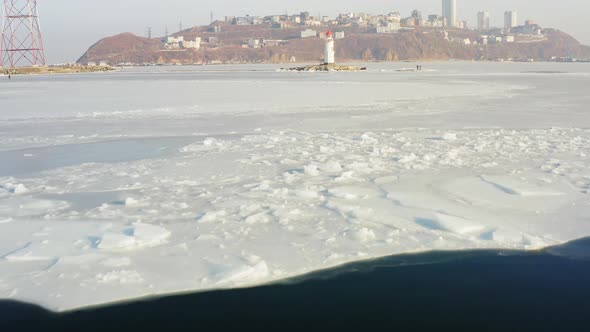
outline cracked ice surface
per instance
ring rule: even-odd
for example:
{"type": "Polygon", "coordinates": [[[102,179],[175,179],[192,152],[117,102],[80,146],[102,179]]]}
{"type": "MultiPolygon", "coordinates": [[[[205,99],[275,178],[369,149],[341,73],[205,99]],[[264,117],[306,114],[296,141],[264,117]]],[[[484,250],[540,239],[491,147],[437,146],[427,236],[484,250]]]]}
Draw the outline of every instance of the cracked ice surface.
{"type": "Polygon", "coordinates": [[[230,72],[199,69],[188,73],[127,71],[105,75],[56,76],[2,84],[3,103],[23,112],[0,112],[0,297],[31,301],[59,311],[149,295],[259,284],[365,258],[411,252],[481,248],[537,249],[590,235],[590,134],[587,107],[590,101],[583,87],[590,83],[589,68],[576,65],[536,64],[533,70],[568,72],[559,74],[531,74],[530,64],[432,64],[433,70],[423,74],[395,72],[393,63],[356,75],[339,75],[278,73],[268,66],[255,67],[259,72],[248,72],[249,67],[229,67],[230,72]],[[21,92],[30,84],[40,93],[36,100],[25,99],[21,92]],[[84,88],[79,95],[69,96],[71,87],[84,88]],[[234,99],[222,92],[224,86],[233,89],[234,99]],[[163,88],[168,94],[154,93],[163,88]]]}

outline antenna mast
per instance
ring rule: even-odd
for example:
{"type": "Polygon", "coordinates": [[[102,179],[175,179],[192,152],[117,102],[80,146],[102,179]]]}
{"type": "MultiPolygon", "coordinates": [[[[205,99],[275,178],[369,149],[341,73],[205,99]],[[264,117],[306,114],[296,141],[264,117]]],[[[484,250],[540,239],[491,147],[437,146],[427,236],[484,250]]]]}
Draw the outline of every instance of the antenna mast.
{"type": "Polygon", "coordinates": [[[0,67],[10,66],[12,68],[20,65],[27,66],[46,66],[46,61],[39,18],[38,5],[38,0],[2,0],[2,27],[0,41],[0,67]]]}

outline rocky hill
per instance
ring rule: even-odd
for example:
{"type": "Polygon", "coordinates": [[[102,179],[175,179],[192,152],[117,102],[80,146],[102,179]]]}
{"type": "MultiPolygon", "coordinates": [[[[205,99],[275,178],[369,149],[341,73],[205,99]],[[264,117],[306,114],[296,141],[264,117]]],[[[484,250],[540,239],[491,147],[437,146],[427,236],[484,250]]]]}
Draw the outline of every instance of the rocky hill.
{"type": "MultiPolygon", "coordinates": [[[[149,39],[126,33],[102,39],[91,47],[78,61],[81,65],[91,61],[106,61],[111,64],[130,63],[138,64],[147,63],[153,64],[240,63],[320,62],[323,57],[323,40],[318,37],[312,38],[300,38],[300,33],[304,28],[273,29],[270,25],[238,26],[226,24],[222,26],[222,32],[208,32],[212,27],[196,27],[173,34],[189,40],[199,37],[203,40],[201,50],[177,49],[166,49],[163,38],[149,39]],[[243,45],[251,38],[263,38],[267,40],[281,40],[280,45],[257,48],[248,48],[243,45]]],[[[480,37],[480,33],[469,30],[450,30],[446,36],[444,32],[431,29],[418,28],[393,34],[371,34],[367,28],[344,28],[345,38],[336,41],[338,61],[352,61],[356,60],[371,61],[438,60],[454,59],[469,60],[525,59],[550,60],[555,57],[568,57],[585,58],[590,57],[590,49],[567,34],[558,30],[546,29],[543,36],[517,36],[514,43],[466,45],[465,40],[477,41],[480,37]]]]}
{"type": "Polygon", "coordinates": [[[102,39],[90,47],[88,50],[77,62],[81,64],[84,64],[90,61],[98,62],[101,61],[107,61],[111,63],[126,62],[151,62],[150,56],[161,49],[161,40],[150,39],[139,37],[131,33],[123,33],[118,35],[102,39]]]}

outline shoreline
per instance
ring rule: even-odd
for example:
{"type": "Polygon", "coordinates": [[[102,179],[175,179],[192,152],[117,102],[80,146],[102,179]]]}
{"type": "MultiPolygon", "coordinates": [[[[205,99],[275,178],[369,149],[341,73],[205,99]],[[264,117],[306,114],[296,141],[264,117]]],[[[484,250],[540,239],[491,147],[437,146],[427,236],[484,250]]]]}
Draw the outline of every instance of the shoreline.
{"type": "MultiPolygon", "coordinates": [[[[222,63],[200,64],[176,64],[172,63],[160,64],[145,64],[118,66],[107,66],[109,67],[75,65],[69,66],[56,66],[52,65],[43,67],[0,68],[0,76],[35,75],[70,74],[103,73],[114,72],[122,68],[139,68],[162,67],[206,67],[229,66],[273,65],[280,66],[291,65],[295,67],[280,68],[286,71],[305,71],[297,68],[310,67],[320,67],[321,64],[306,62],[277,62],[260,63],[242,62],[239,63],[222,63]]],[[[348,60],[339,62],[341,67],[349,67],[353,64],[398,64],[421,63],[455,63],[459,62],[480,63],[515,63],[572,64],[585,64],[590,63],[590,60],[566,61],[523,61],[497,60],[493,61],[489,60],[469,60],[457,59],[439,60],[428,59],[424,60],[383,61],[362,61],[348,60]]],[[[366,71],[364,70],[355,70],[358,71],[366,71]]]]}
{"type": "Polygon", "coordinates": [[[62,74],[76,74],[83,73],[106,72],[114,71],[116,68],[108,66],[96,66],[66,65],[64,66],[53,66],[31,67],[5,68],[0,67],[0,73],[6,76],[10,75],[14,76],[19,75],[39,75],[62,74]]]}
{"type": "MultiPolygon", "coordinates": [[[[464,59],[425,59],[423,60],[417,59],[394,61],[374,61],[349,59],[337,62],[337,65],[366,64],[377,64],[430,63],[455,63],[459,62],[480,63],[541,63],[545,64],[554,63],[564,64],[585,63],[590,63],[590,60],[566,61],[555,61],[537,60],[531,61],[499,60],[486,60],[464,59]]],[[[296,62],[239,62],[217,63],[212,63],[202,64],[198,63],[188,64],[164,63],[125,65],[112,67],[115,68],[129,68],[170,67],[197,67],[220,66],[235,66],[258,65],[269,65],[286,66],[288,65],[296,67],[311,66],[321,66],[322,64],[318,62],[300,61],[296,62]]]]}

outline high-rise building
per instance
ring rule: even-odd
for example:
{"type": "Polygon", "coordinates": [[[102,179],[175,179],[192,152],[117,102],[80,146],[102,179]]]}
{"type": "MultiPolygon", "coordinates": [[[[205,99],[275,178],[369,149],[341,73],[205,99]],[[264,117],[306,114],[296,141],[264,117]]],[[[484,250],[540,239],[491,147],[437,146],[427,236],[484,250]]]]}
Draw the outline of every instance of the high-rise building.
{"type": "Polygon", "coordinates": [[[504,26],[505,30],[509,31],[509,30],[518,25],[517,21],[517,11],[513,10],[509,11],[506,11],[504,17],[504,26]]]}
{"type": "Polygon", "coordinates": [[[442,15],[446,20],[447,21],[447,25],[452,27],[456,27],[458,22],[457,17],[457,11],[456,0],[443,0],[442,3],[443,6],[442,15]]]}
{"type": "Polygon", "coordinates": [[[490,25],[491,15],[489,11],[483,11],[478,13],[477,22],[477,26],[478,30],[488,30],[490,29],[490,25]]]}

